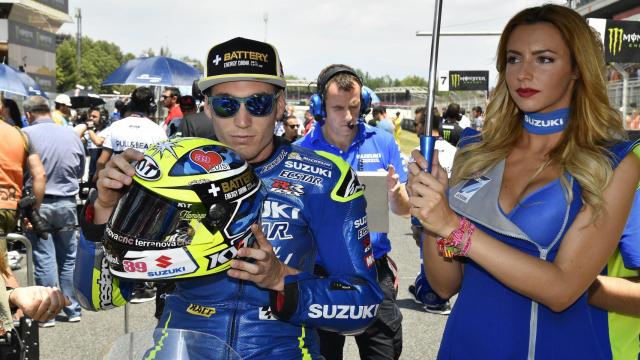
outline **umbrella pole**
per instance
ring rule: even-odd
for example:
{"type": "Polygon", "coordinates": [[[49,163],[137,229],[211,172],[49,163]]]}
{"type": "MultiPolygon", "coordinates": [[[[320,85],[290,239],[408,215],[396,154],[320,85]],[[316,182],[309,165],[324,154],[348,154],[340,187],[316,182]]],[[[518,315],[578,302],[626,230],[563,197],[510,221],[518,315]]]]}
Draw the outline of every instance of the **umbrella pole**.
{"type": "MultiPolygon", "coordinates": [[[[431,173],[432,169],[432,164],[436,139],[432,134],[432,128],[433,106],[435,98],[435,94],[437,63],[439,45],[440,23],[441,16],[442,0],[435,0],[435,6],[433,27],[430,60],[430,64],[428,86],[428,95],[426,108],[424,134],[418,134],[420,138],[420,150],[421,154],[427,161],[427,168],[424,170],[431,173]]],[[[421,226],[420,222],[417,218],[412,216],[411,221],[412,225],[421,226]]]]}
{"type": "Polygon", "coordinates": [[[163,87],[159,86],[154,86],[155,97],[156,101],[156,112],[152,115],[155,117],[156,123],[161,125],[162,121],[160,118],[161,109],[160,100],[162,92],[161,88],[163,87]]]}
{"type": "Polygon", "coordinates": [[[432,162],[436,138],[432,134],[432,124],[433,108],[435,100],[435,90],[437,79],[436,75],[437,71],[437,64],[439,45],[442,3],[443,0],[435,0],[435,5],[433,26],[430,59],[430,63],[428,85],[428,95],[426,107],[425,129],[425,133],[420,135],[420,151],[427,161],[428,165],[426,171],[430,173],[432,170],[432,162]]]}

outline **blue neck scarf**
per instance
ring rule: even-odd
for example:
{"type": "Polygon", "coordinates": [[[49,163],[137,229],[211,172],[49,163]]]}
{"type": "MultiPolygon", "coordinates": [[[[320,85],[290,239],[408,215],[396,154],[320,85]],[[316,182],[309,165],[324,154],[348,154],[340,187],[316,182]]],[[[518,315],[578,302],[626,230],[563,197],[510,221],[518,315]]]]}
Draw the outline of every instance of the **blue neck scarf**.
{"type": "Polygon", "coordinates": [[[523,123],[526,130],[531,134],[544,135],[556,133],[563,131],[568,125],[569,117],[569,108],[562,108],[548,113],[530,112],[525,112],[524,117],[524,121],[523,123]]]}

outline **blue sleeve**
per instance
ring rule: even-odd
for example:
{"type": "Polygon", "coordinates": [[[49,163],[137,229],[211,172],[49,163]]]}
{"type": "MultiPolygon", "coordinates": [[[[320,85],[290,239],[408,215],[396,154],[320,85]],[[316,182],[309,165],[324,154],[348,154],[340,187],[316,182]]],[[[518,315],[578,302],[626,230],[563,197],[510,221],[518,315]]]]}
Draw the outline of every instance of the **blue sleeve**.
{"type": "Polygon", "coordinates": [[[363,190],[358,182],[356,173],[340,158],[334,157],[342,162],[340,180],[328,191],[308,205],[312,207],[310,225],[326,275],[322,277],[306,272],[286,277],[284,293],[271,292],[271,307],[278,318],[297,324],[305,324],[311,327],[345,333],[358,332],[366,328],[375,320],[378,307],[382,300],[383,294],[377,283],[377,276],[366,219],[363,190]]]}
{"type": "Polygon", "coordinates": [[[640,221],[637,220],[640,219],[640,188],[637,188],[631,210],[619,244],[620,251],[625,267],[629,269],[640,269],[640,221]]]}
{"type": "MultiPolygon", "coordinates": [[[[95,225],[87,223],[82,215],[79,220],[82,228],[76,249],[76,261],[73,278],[74,292],[79,303],[85,309],[93,311],[105,310],[124,305],[132,296],[135,283],[122,280],[113,276],[110,271],[107,260],[104,256],[104,250],[100,241],[105,229],[105,225],[95,225]]],[[[87,210],[85,206],[81,214],[87,210]]]]}

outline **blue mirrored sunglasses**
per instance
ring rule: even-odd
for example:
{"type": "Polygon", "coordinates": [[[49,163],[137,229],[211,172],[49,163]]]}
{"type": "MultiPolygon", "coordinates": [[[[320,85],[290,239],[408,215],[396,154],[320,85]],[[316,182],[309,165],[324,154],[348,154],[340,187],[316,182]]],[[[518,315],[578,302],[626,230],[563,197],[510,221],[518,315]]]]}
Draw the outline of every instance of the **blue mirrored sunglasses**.
{"type": "Polygon", "coordinates": [[[234,116],[239,111],[241,103],[245,104],[245,108],[252,116],[261,117],[271,114],[276,100],[280,96],[281,92],[280,90],[277,94],[254,94],[250,96],[242,98],[229,95],[211,96],[208,98],[209,104],[212,108],[215,114],[219,117],[226,118],[234,116]]]}

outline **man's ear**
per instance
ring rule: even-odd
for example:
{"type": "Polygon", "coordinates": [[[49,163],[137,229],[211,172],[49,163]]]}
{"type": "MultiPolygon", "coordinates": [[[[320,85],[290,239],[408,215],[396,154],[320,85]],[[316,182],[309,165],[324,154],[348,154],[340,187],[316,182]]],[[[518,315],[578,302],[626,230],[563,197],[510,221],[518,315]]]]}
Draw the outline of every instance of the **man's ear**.
{"type": "Polygon", "coordinates": [[[284,115],[284,113],[286,106],[286,96],[284,90],[282,90],[281,89],[282,93],[277,99],[276,106],[276,120],[280,120],[284,115]]]}

